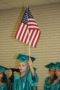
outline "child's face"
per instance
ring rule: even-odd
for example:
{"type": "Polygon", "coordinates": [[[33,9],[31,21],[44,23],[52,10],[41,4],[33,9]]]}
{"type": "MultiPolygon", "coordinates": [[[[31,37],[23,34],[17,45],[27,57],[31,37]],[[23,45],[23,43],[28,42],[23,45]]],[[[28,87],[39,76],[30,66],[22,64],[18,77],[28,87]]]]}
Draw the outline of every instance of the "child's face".
{"type": "Polygon", "coordinates": [[[18,67],[20,71],[21,76],[25,76],[27,72],[28,68],[28,67],[27,63],[21,62],[20,62],[18,67]]]}
{"type": "Polygon", "coordinates": [[[60,77],[60,70],[56,70],[56,76],[59,77],[60,77]]]}
{"type": "Polygon", "coordinates": [[[49,70],[49,73],[52,78],[55,74],[55,70],[49,70]]]}
{"type": "Polygon", "coordinates": [[[3,73],[0,73],[0,80],[3,76],[3,73]]]}

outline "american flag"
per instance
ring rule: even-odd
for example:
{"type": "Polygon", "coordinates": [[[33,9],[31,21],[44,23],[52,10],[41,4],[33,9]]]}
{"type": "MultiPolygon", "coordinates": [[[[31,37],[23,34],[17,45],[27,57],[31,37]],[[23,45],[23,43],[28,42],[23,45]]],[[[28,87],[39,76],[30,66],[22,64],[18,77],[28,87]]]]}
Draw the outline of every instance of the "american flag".
{"type": "Polygon", "coordinates": [[[30,46],[35,47],[36,47],[37,44],[40,36],[41,32],[35,20],[32,15],[30,10],[29,9],[28,7],[25,11],[21,22],[16,33],[16,39],[30,46]]]}

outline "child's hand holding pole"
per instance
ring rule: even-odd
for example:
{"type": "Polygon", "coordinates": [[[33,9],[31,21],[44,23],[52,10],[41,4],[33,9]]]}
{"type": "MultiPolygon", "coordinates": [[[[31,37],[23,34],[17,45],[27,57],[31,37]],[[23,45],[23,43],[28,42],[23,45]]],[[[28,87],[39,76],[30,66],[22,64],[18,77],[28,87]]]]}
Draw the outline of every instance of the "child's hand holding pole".
{"type": "Polygon", "coordinates": [[[32,60],[30,59],[28,63],[29,65],[29,67],[33,76],[34,76],[34,72],[32,60]]]}

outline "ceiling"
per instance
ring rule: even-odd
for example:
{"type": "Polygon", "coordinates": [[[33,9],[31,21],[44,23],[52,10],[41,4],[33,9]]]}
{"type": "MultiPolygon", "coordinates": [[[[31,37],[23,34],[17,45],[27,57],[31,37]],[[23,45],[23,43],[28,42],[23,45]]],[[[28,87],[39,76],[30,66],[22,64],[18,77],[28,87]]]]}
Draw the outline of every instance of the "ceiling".
{"type": "Polygon", "coordinates": [[[29,6],[27,5],[32,6],[36,6],[45,4],[58,3],[60,2],[60,0],[29,0],[31,1],[27,0],[0,0],[0,9],[5,9],[16,8],[17,6],[17,8],[25,6],[29,6]]]}

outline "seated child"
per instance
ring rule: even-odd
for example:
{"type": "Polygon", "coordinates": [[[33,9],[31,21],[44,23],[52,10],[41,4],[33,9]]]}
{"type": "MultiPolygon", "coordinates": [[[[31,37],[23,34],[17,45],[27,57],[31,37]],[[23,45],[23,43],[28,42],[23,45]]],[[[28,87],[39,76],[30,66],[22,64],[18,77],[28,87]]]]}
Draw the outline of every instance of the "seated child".
{"type": "Polygon", "coordinates": [[[14,72],[19,72],[19,69],[15,68],[9,68],[9,71],[10,69],[12,73],[10,77],[9,78],[9,90],[13,90],[13,86],[14,78],[14,72]]]}
{"type": "Polygon", "coordinates": [[[57,62],[55,68],[56,66],[56,73],[57,79],[53,82],[51,86],[51,90],[60,90],[60,62],[57,62]]]}
{"type": "Polygon", "coordinates": [[[45,80],[44,86],[44,90],[51,90],[51,86],[55,78],[56,79],[57,78],[55,74],[55,64],[53,63],[51,63],[45,66],[48,68],[49,75],[45,80]]]}
{"type": "Polygon", "coordinates": [[[5,73],[6,69],[5,67],[1,66],[0,67],[0,90],[8,90],[7,78],[5,73]]]}

